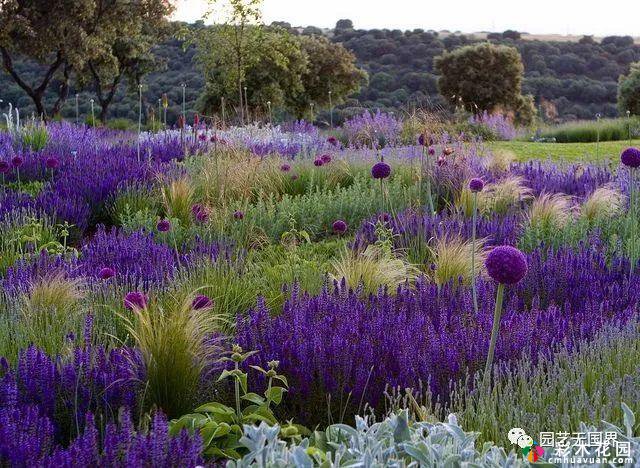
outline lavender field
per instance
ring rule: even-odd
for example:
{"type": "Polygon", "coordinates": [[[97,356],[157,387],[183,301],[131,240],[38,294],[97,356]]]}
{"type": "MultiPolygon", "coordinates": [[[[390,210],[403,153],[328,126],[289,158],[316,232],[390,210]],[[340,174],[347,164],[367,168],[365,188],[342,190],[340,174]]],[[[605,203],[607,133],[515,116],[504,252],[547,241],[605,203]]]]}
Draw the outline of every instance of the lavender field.
{"type": "MultiPolygon", "coordinates": [[[[491,151],[480,139],[429,132],[389,115],[376,113],[356,117],[329,132],[303,121],[280,125],[212,126],[200,119],[178,128],[138,134],[61,122],[19,121],[16,114],[7,117],[7,129],[0,134],[0,269],[0,463],[9,466],[251,466],[479,466],[526,466],[529,462],[507,436],[511,428],[525,427],[529,435],[543,432],[610,431],[632,450],[640,450],[635,414],[640,410],[640,316],[640,243],[639,150],[620,143],[620,157],[614,166],[574,165],[541,161],[516,162],[509,152],[491,151]]],[[[555,448],[545,447],[544,461],[553,458],[555,448]]],[[[634,466],[632,458],[611,464],[634,466]]]]}

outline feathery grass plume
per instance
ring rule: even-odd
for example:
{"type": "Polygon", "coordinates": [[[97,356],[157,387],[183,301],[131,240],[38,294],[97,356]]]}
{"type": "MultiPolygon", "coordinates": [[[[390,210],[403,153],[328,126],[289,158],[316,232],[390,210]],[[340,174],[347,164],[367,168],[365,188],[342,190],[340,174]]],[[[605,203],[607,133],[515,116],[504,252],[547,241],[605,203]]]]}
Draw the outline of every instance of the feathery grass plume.
{"type": "Polygon", "coordinates": [[[211,154],[193,158],[189,163],[189,171],[193,180],[197,198],[208,205],[215,207],[225,207],[233,201],[250,201],[263,194],[272,194],[280,195],[284,188],[286,175],[280,168],[281,162],[274,158],[259,158],[246,149],[241,149],[227,146],[215,148],[211,154]]]}
{"type": "Polygon", "coordinates": [[[509,170],[512,164],[517,160],[517,156],[511,151],[503,149],[494,149],[484,160],[484,165],[486,169],[492,172],[505,172],[509,170]]]}
{"type": "Polygon", "coordinates": [[[185,176],[170,181],[162,187],[162,195],[163,205],[167,218],[178,219],[183,226],[188,226],[191,221],[191,208],[193,204],[194,196],[194,188],[189,178],[185,176]]]}
{"type": "Polygon", "coordinates": [[[524,179],[520,176],[513,176],[511,175],[497,182],[486,185],[483,191],[478,198],[479,210],[484,213],[491,213],[504,214],[514,207],[516,207],[522,202],[532,198],[532,190],[525,185],[524,179]]]}
{"type": "MultiPolygon", "coordinates": [[[[433,260],[433,268],[431,276],[436,284],[440,286],[451,282],[455,285],[458,281],[462,280],[464,284],[470,284],[473,276],[472,259],[472,254],[474,251],[474,246],[473,242],[465,240],[456,234],[439,238],[435,240],[435,245],[431,248],[431,252],[433,260]]],[[[482,273],[482,266],[486,257],[486,252],[484,245],[486,241],[483,239],[476,239],[475,245],[476,277],[482,273]]]]}
{"type": "Polygon", "coordinates": [[[366,294],[374,294],[382,287],[387,287],[390,293],[394,293],[397,287],[406,282],[412,283],[418,276],[419,272],[415,267],[400,259],[386,253],[381,247],[374,245],[369,245],[364,252],[354,252],[348,249],[343,250],[342,255],[331,263],[333,271],[331,278],[338,281],[345,280],[347,287],[355,289],[361,286],[366,294]]]}
{"type": "Polygon", "coordinates": [[[584,202],[581,207],[581,217],[589,221],[600,219],[612,218],[620,214],[624,209],[626,198],[621,192],[612,186],[603,186],[595,190],[584,202]]]}
{"type": "Polygon", "coordinates": [[[535,229],[558,229],[564,227],[573,217],[573,201],[572,197],[558,193],[553,194],[543,193],[535,199],[529,209],[527,216],[527,221],[530,226],[535,229]]]}
{"type": "Polygon", "coordinates": [[[85,295],[84,284],[81,279],[74,279],[66,277],[64,273],[58,273],[41,279],[33,284],[29,293],[24,295],[21,302],[21,315],[18,327],[23,338],[23,347],[31,343],[53,356],[61,353],[70,334],[80,335],[84,321],[84,317],[82,313],[81,302],[85,295]]]}
{"type": "Polygon", "coordinates": [[[212,336],[221,326],[222,318],[209,308],[194,308],[193,303],[198,293],[194,292],[182,298],[168,297],[161,302],[154,300],[149,301],[144,308],[135,307],[134,310],[121,313],[126,329],[141,352],[146,366],[147,380],[146,398],[149,406],[157,406],[170,417],[175,417],[186,413],[193,407],[201,377],[207,366],[215,362],[219,355],[221,349],[218,342],[212,336]]]}

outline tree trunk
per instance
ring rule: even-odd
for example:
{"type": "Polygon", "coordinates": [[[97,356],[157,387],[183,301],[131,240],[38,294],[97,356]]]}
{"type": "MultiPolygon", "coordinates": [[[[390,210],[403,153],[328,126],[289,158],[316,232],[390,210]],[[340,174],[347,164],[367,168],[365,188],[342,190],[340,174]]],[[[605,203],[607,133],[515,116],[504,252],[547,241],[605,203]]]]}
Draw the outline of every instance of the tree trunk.
{"type": "Polygon", "coordinates": [[[2,56],[4,69],[20,87],[24,90],[34,103],[37,114],[44,120],[48,119],[47,113],[42,101],[46,90],[55,74],[59,68],[65,61],[62,51],[57,51],[55,61],[51,63],[40,84],[36,89],[26,83],[20,76],[14,68],[12,58],[8,50],[4,47],[0,47],[0,53],[2,56]]]}
{"type": "Polygon", "coordinates": [[[58,97],[51,110],[50,114],[52,117],[57,116],[60,112],[68,97],[70,85],[69,86],[70,79],[70,75],[72,68],[69,64],[65,63],[63,70],[63,79],[60,84],[58,91],[58,97]]]}

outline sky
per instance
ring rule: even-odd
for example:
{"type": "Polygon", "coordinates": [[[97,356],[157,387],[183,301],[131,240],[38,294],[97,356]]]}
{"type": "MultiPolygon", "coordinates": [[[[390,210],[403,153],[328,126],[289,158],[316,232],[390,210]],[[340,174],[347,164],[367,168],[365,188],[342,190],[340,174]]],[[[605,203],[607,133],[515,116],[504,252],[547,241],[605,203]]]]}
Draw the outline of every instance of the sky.
{"type": "MultiPolygon", "coordinates": [[[[610,35],[625,35],[640,36],[640,0],[609,0],[603,3],[592,0],[434,0],[392,0],[388,1],[368,0],[264,0],[263,13],[264,22],[285,21],[295,26],[311,25],[326,28],[333,27],[338,19],[347,18],[353,20],[355,28],[364,29],[381,28],[394,29],[429,29],[467,32],[516,30],[536,34],[568,34],[572,35],[589,34],[597,36],[610,35]]],[[[190,22],[199,19],[207,9],[207,0],[177,0],[177,10],[173,18],[190,22]]]]}

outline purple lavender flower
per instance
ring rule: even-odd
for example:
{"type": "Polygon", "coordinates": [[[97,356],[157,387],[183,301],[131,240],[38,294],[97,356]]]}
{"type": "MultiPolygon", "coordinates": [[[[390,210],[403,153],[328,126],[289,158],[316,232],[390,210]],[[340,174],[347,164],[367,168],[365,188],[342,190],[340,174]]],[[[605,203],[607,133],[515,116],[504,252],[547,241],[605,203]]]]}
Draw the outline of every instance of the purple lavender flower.
{"type": "Polygon", "coordinates": [[[634,168],[640,167],[640,149],[634,147],[630,147],[626,149],[621,153],[621,163],[629,167],[634,168]]]}
{"type": "Polygon", "coordinates": [[[194,299],[192,303],[192,306],[194,310],[196,310],[209,309],[213,307],[213,302],[210,298],[205,295],[197,295],[194,299]]]}
{"type": "Polygon", "coordinates": [[[375,179],[384,179],[389,177],[391,173],[391,166],[383,161],[380,161],[373,166],[371,170],[372,177],[375,179]]]}
{"type": "Polygon", "coordinates": [[[104,280],[110,279],[110,278],[114,277],[116,273],[114,269],[109,267],[104,267],[99,270],[98,274],[98,278],[104,280]]]}
{"type": "Polygon", "coordinates": [[[496,247],[489,253],[486,259],[485,264],[488,273],[490,277],[500,284],[515,284],[521,281],[525,277],[528,267],[526,258],[522,252],[514,247],[505,245],[496,247]]]}
{"type": "Polygon", "coordinates": [[[158,222],[157,226],[157,230],[160,232],[166,232],[170,231],[171,227],[171,225],[170,221],[166,219],[163,219],[158,222]]]}
{"type": "Polygon", "coordinates": [[[342,220],[335,220],[332,226],[333,230],[333,231],[339,234],[344,234],[342,233],[346,232],[348,227],[346,222],[342,220]]]}
{"type": "Polygon", "coordinates": [[[124,300],[124,304],[125,308],[132,310],[141,310],[146,308],[147,304],[147,296],[143,292],[137,291],[133,291],[126,294],[124,300]]]}
{"type": "Polygon", "coordinates": [[[478,178],[472,178],[469,183],[469,188],[472,192],[476,193],[482,191],[484,187],[484,183],[482,179],[478,178]]]}

